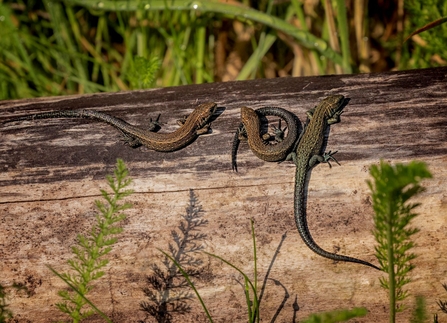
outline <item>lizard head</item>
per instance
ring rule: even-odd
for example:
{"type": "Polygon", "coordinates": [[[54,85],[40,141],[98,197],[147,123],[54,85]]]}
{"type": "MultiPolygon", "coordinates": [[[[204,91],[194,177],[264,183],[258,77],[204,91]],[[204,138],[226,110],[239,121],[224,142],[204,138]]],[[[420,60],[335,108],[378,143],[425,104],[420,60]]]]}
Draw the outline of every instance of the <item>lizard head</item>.
{"type": "Polygon", "coordinates": [[[199,127],[201,127],[208,123],[212,116],[213,116],[217,109],[217,104],[213,102],[210,102],[199,105],[188,118],[189,119],[198,121],[199,127]],[[192,118],[191,117],[192,115],[196,115],[192,118]]]}
{"type": "Polygon", "coordinates": [[[324,99],[323,102],[326,103],[327,110],[326,111],[326,115],[328,118],[337,117],[341,115],[343,111],[343,108],[346,106],[345,101],[345,97],[342,95],[334,95],[324,99]]]}
{"type": "Polygon", "coordinates": [[[242,105],[241,110],[241,120],[247,132],[250,133],[259,132],[260,130],[261,125],[261,121],[257,113],[251,108],[242,105]]]}
{"type": "Polygon", "coordinates": [[[254,110],[248,107],[244,106],[242,106],[241,109],[241,116],[242,122],[245,126],[249,123],[253,121],[250,120],[256,121],[254,120],[258,119],[258,116],[254,110]]]}

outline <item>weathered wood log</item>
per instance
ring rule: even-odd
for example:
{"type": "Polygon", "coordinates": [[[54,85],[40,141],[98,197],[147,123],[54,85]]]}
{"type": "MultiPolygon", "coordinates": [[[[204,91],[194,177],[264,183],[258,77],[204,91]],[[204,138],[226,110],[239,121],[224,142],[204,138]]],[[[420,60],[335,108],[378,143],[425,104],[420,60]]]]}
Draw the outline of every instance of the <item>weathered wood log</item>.
{"type": "MultiPolygon", "coordinates": [[[[338,150],[337,158],[342,165],[331,168],[323,164],[314,169],[309,187],[308,218],[312,235],[322,248],[375,263],[372,212],[367,184],[368,167],[382,159],[394,163],[418,159],[427,163],[435,179],[423,183],[428,189],[417,198],[422,204],[413,225],[422,230],[415,236],[417,257],[408,290],[412,293],[426,296],[429,313],[437,312],[436,300],[447,298],[441,284],[447,281],[444,240],[446,231],[447,173],[447,67],[391,73],[272,79],[187,86],[151,90],[0,102],[0,122],[14,116],[56,110],[89,108],[105,112],[142,127],[160,113],[164,132],[175,130],[175,120],[189,113],[200,103],[213,101],[219,104],[219,114],[212,123],[212,132],[199,138],[186,148],[172,153],[159,153],[142,148],[134,149],[123,145],[118,131],[107,124],[83,119],[53,119],[18,122],[0,126],[0,225],[1,285],[8,286],[18,282],[28,288],[29,294],[12,290],[9,304],[19,322],[48,322],[65,318],[53,304],[60,301],[56,290],[67,288],[62,281],[50,273],[46,264],[64,272],[78,233],[87,231],[95,219],[96,212],[93,201],[100,198],[99,188],[106,188],[105,175],[112,172],[117,158],[123,158],[129,169],[135,193],[127,199],[133,204],[113,252],[105,276],[96,283],[90,299],[116,322],[133,322],[146,318],[139,305],[147,299],[142,290],[149,287],[145,277],[152,274],[152,264],[157,263],[162,268],[160,248],[167,251],[169,244],[174,242],[171,230],[177,230],[192,199],[204,209],[200,214],[207,223],[200,226],[204,237],[195,242],[206,250],[223,257],[253,277],[250,219],[254,219],[258,251],[259,287],[268,273],[261,303],[262,321],[289,322],[301,320],[310,313],[359,306],[365,306],[371,313],[357,322],[383,322],[387,320],[387,293],[380,288],[379,279],[383,274],[366,267],[350,263],[334,263],[311,252],[300,239],[293,221],[294,166],[290,163],[268,163],[257,159],[243,143],[238,154],[239,174],[231,171],[231,142],[240,118],[240,107],[280,106],[294,112],[303,122],[307,111],[328,95],[342,94],[351,99],[342,116],[342,123],[332,126],[327,150],[338,150]]],[[[201,277],[196,278],[199,290],[217,322],[246,322],[246,313],[241,278],[232,268],[202,254],[201,277]]],[[[173,313],[173,322],[200,322],[205,320],[197,299],[186,301],[192,309],[180,317],[173,313]]],[[[399,315],[402,321],[410,316],[408,310],[399,315]]],[[[413,298],[406,300],[411,309],[413,298]]],[[[98,317],[88,322],[103,321],[98,317]]]]}

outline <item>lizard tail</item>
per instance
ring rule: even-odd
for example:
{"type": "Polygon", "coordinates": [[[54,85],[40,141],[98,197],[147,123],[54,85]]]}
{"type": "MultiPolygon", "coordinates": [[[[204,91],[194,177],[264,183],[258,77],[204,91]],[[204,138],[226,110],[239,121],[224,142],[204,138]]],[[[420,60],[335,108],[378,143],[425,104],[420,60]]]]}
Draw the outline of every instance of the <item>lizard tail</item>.
{"type": "Polygon", "coordinates": [[[63,118],[87,118],[102,121],[106,123],[115,127],[124,133],[127,134],[135,135],[135,133],[139,134],[139,129],[135,127],[123,120],[119,118],[114,117],[105,113],[93,110],[78,109],[76,110],[70,110],[54,111],[27,115],[13,118],[3,121],[3,124],[19,121],[35,120],[40,119],[63,118]]]}
{"type": "Polygon", "coordinates": [[[295,220],[298,231],[302,239],[305,243],[312,251],[321,256],[335,261],[340,261],[356,263],[368,266],[378,270],[382,270],[382,269],[366,261],[361,260],[356,258],[329,252],[321,248],[315,241],[310,234],[307,222],[306,209],[306,202],[307,200],[305,192],[305,187],[306,177],[308,182],[309,176],[302,176],[300,180],[297,181],[295,189],[295,202],[294,200],[295,220]]]}
{"type": "Polygon", "coordinates": [[[82,114],[82,110],[68,110],[66,111],[56,111],[48,112],[33,114],[17,117],[16,117],[3,121],[3,124],[19,121],[33,120],[40,119],[61,118],[81,118],[85,116],[82,114]]]}

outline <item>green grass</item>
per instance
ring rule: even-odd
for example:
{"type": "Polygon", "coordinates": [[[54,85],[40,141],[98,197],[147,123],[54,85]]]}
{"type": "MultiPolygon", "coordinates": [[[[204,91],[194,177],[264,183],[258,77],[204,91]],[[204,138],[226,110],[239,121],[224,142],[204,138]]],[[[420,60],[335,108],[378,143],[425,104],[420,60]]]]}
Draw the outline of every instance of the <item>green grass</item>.
{"type": "MultiPolygon", "coordinates": [[[[258,261],[256,253],[257,253],[256,240],[253,220],[251,220],[251,233],[253,244],[253,279],[250,279],[249,275],[230,262],[219,256],[208,252],[204,253],[221,261],[238,272],[243,278],[243,292],[245,297],[247,314],[247,322],[252,323],[259,323],[261,319],[260,306],[260,299],[258,285],[257,261],[258,261]]],[[[338,310],[321,313],[312,314],[302,322],[309,323],[329,323],[344,322],[353,318],[365,316],[368,311],[364,308],[355,308],[351,310],[338,310]]],[[[214,322],[209,310],[206,305],[190,276],[182,267],[179,262],[170,255],[162,250],[160,250],[165,256],[172,261],[184,277],[188,284],[194,292],[198,299],[210,323],[214,322]]]]}
{"type": "Polygon", "coordinates": [[[403,56],[400,65],[401,68],[424,68],[442,66],[447,66],[447,55],[445,41],[445,36],[447,33],[447,26],[446,22],[447,14],[447,3],[443,0],[420,1],[416,0],[405,1],[405,8],[408,14],[408,19],[405,26],[405,37],[417,30],[433,22],[438,21],[439,23],[434,25],[429,29],[414,36],[404,44],[403,56]]]}
{"type": "MultiPolygon", "coordinates": [[[[381,16],[382,11],[362,6],[360,2],[352,2],[347,8],[343,0],[329,1],[329,8],[318,2],[304,5],[300,1],[278,2],[270,0],[248,3],[225,2],[214,0],[201,1],[179,0],[109,0],[101,1],[79,0],[62,1],[54,0],[45,1],[3,0],[0,4],[0,35],[2,42],[0,49],[0,100],[42,96],[76,94],[205,83],[226,80],[238,80],[282,76],[319,75],[373,70],[375,66],[394,66],[387,61],[403,48],[401,67],[431,66],[435,51],[445,60],[441,36],[447,26],[438,26],[438,33],[431,36],[432,30],[418,35],[427,38],[431,51],[423,55],[419,46],[414,53],[407,46],[401,47],[398,42],[399,34],[385,42],[377,30],[383,30],[390,22],[381,16]],[[141,59],[153,65],[149,68],[155,72],[151,79],[135,81],[135,70],[139,70],[141,59]],[[369,53],[374,50],[377,58],[371,62],[369,53]],[[365,42],[366,38],[376,42],[365,42]]],[[[446,14],[446,8],[438,4],[425,5],[409,0],[407,10],[425,13],[422,17],[411,15],[408,25],[418,27],[446,14]]]]}
{"type": "Polygon", "coordinates": [[[6,288],[2,285],[0,283],[0,323],[8,322],[6,321],[14,316],[13,315],[12,311],[9,309],[9,305],[6,300],[7,296],[6,288]]]}

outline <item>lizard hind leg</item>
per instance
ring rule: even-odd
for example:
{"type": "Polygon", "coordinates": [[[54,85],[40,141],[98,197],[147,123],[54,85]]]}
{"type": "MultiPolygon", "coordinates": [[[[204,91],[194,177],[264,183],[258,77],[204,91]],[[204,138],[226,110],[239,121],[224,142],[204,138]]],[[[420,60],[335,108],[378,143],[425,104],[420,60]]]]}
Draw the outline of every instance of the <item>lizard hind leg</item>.
{"type": "Polygon", "coordinates": [[[327,163],[330,168],[332,168],[332,166],[330,162],[331,160],[336,162],[339,166],[340,164],[334,156],[338,151],[333,152],[331,151],[330,151],[328,152],[323,153],[323,155],[313,155],[309,160],[308,164],[309,168],[312,168],[316,166],[321,163],[327,163]]]}
{"type": "MultiPolygon", "coordinates": [[[[128,133],[120,129],[122,136],[121,141],[123,141],[125,145],[127,145],[132,148],[137,148],[142,146],[143,144],[139,138],[135,137],[128,133]]],[[[149,124],[148,131],[153,132],[157,132],[161,127],[161,126],[159,122],[160,116],[162,114],[158,114],[157,118],[154,121],[151,117],[150,119],[150,123],[149,124]]]]}
{"type": "Polygon", "coordinates": [[[125,145],[127,145],[131,148],[137,148],[143,146],[143,145],[140,140],[140,139],[133,137],[127,134],[123,133],[121,141],[123,141],[125,145]]]}
{"type": "Polygon", "coordinates": [[[123,141],[125,145],[127,145],[132,148],[137,148],[142,146],[143,145],[140,139],[136,138],[125,132],[122,132],[122,137],[121,141],[123,141]]]}
{"type": "Polygon", "coordinates": [[[331,169],[332,165],[330,164],[330,160],[335,161],[340,167],[340,163],[337,160],[333,155],[335,155],[338,151],[333,152],[332,151],[326,152],[323,155],[323,163],[327,163],[331,169]]]}
{"type": "MultiPolygon", "coordinates": [[[[287,130],[287,126],[282,129],[281,126],[281,120],[283,119],[279,119],[278,123],[278,127],[272,125],[272,129],[274,134],[274,140],[278,143],[283,141],[285,136],[285,131],[287,130]]],[[[268,140],[264,138],[265,134],[263,137],[264,140],[268,140]]]]}
{"type": "Polygon", "coordinates": [[[161,114],[158,114],[157,118],[154,120],[151,118],[150,117],[148,131],[155,132],[157,132],[161,127],[161,123],[160,125],[159,121],[161,114]]]}

